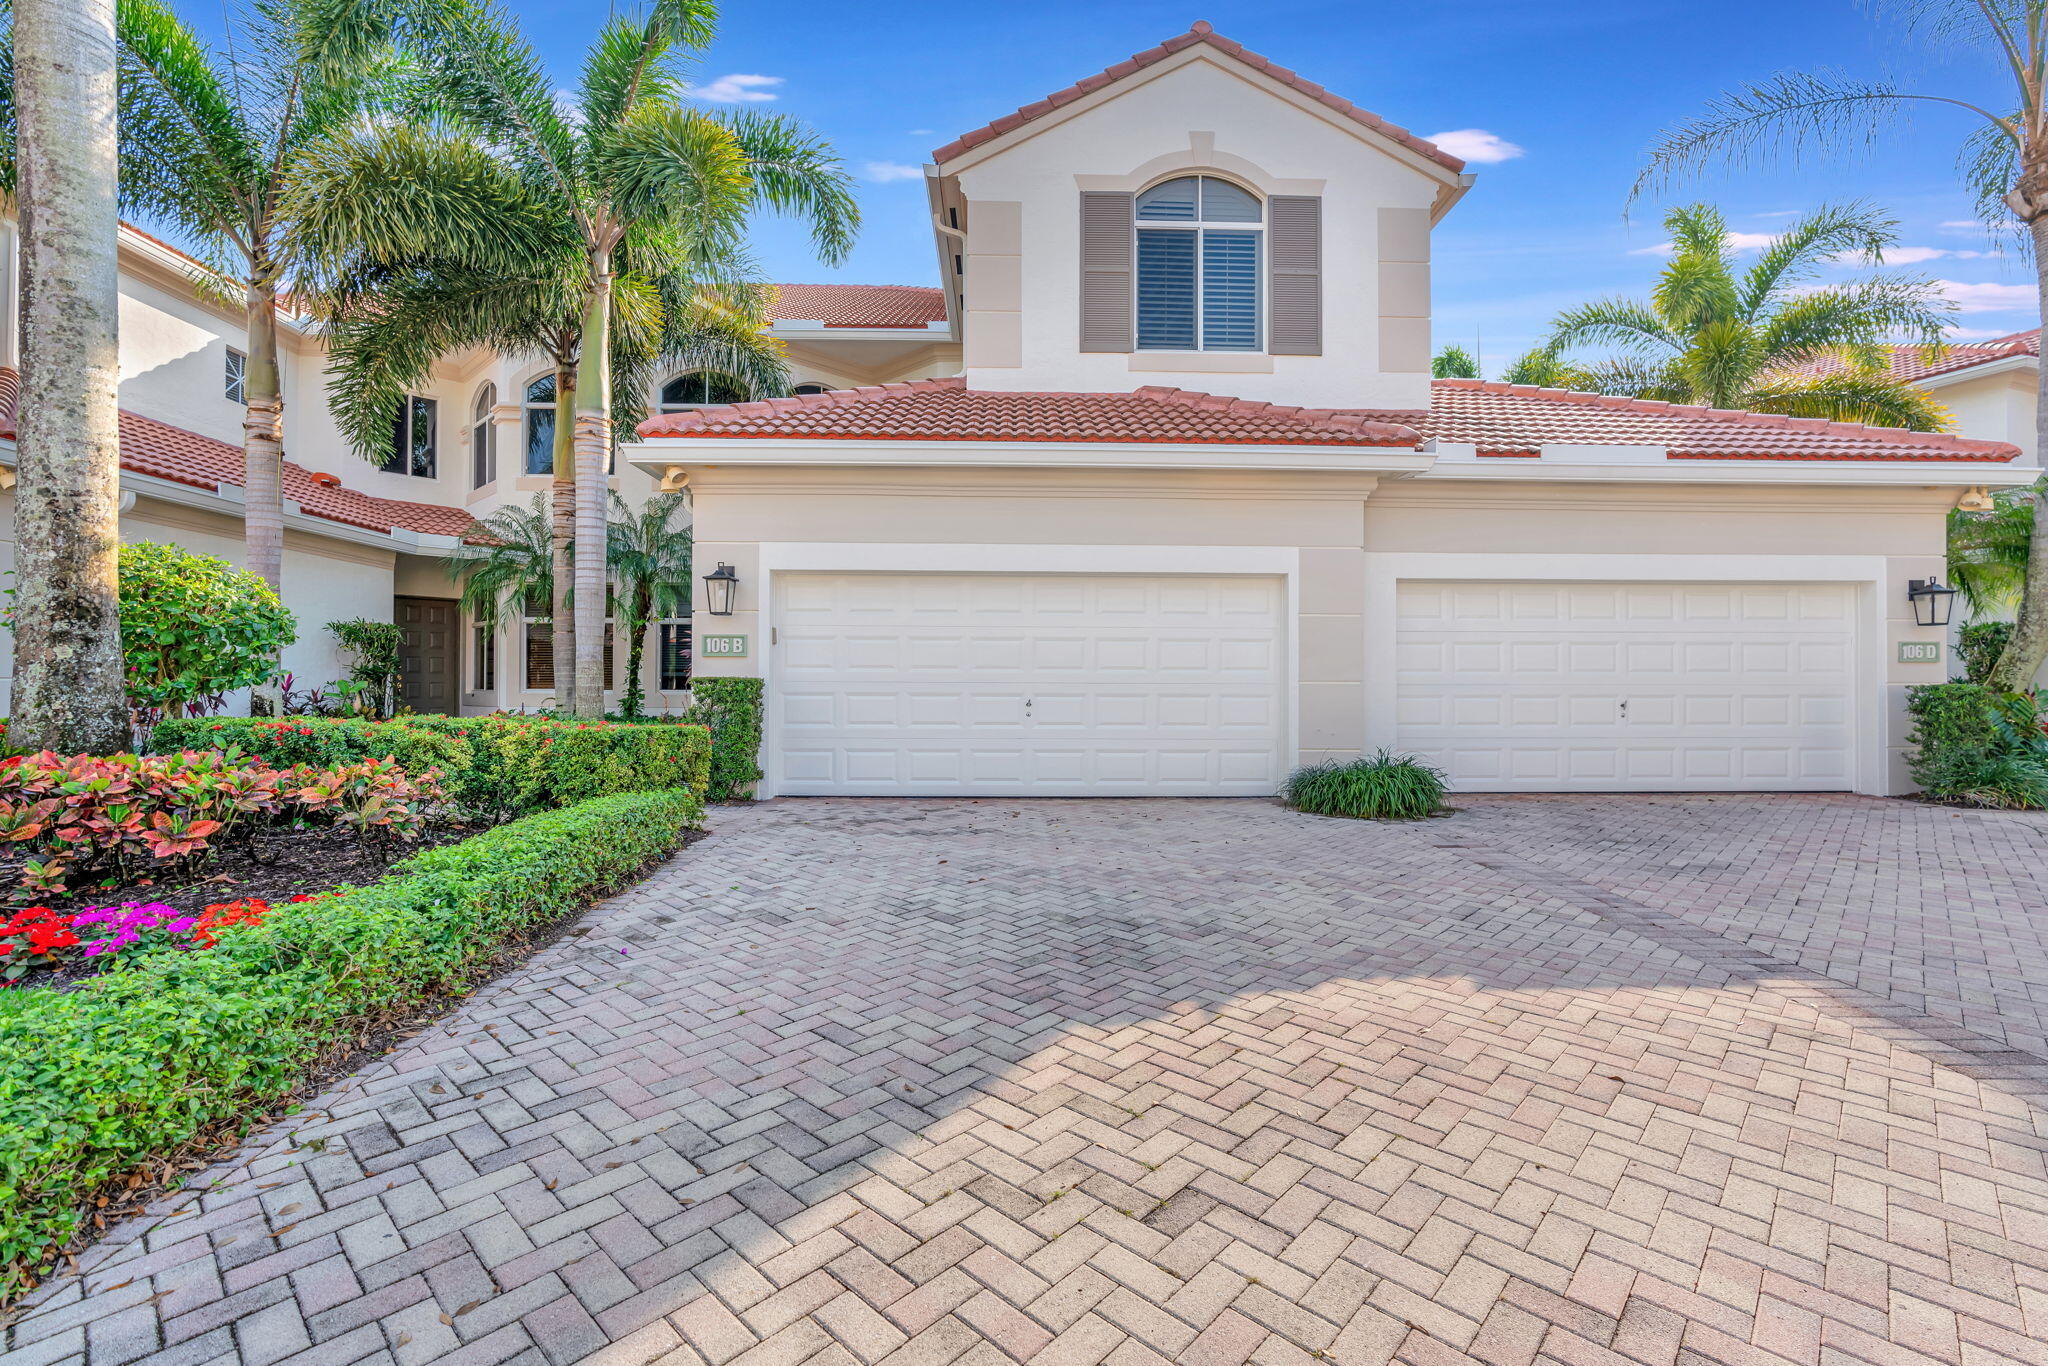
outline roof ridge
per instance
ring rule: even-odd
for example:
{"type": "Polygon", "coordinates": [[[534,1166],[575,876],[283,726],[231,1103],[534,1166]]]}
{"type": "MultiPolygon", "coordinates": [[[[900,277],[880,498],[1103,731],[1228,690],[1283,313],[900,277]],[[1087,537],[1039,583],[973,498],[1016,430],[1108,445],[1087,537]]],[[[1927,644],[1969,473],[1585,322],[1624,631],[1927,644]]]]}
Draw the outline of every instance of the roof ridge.
{"type": "Polygon", "coordinates": [[[1742,425],[1784,427],[1860,439],[1986,452],[2013,449],[2010,444],[1948,433],[1920,432],[1909,429],[1767,413],[1741,409],[1721,409],[1620,395],[1609,395],[1480,379],[1438,378],[1431,385],[1593,407],[1617,408],[1673,417],[1703,417],[1742,425]]]}
{"type": "Polygon", "coordinates": [[[730,417],[756,417],[808,407],[830,407],[867,402],[901,394],[966,388],[965,376],[953,376],[829,390],[820,393],[748,400],[737,403],[706,405],[678,412],[660,414],[642,421],[634,428],[637,436],[686,434],[689,429],[701,428],[730,417]]]}
{"type": "Polygon", "coordinates": [[[1220,34],[1205,20],[1196,20],[1188,30],[971,131],[938,148],[931,154],[934,162],[944,162],[1192,46],[1201,43],[1234,58],[1327,107],[1425,157],[1452,172],[1462,172],[1467,163],[1416,134],[1328,91],[1326,88],[1220,34]]]}

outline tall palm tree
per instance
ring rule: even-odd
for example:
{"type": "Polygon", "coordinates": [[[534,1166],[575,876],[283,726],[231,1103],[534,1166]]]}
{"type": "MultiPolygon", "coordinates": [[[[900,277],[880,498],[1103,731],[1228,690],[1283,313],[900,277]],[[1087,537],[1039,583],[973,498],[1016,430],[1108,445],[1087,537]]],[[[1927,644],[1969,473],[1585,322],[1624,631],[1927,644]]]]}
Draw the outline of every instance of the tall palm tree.
{"type": "Polygon", "coordinates": [[[71,753],[113,753],[130,744],[118,616],[118,332],[114,10],[112,0],[17,0],[5,58],[6,185],[21,206],[22,336],[15,527],[14,682],[10,736],[13,745],[71,753]]]}
{"type": "MultiPolygon", "coordinates": [[[[603,545],[613,424],[613,366],[589,361],[610,354],[628,304],[622,273],[637,253],[661,253],[702,266],[739,256],[749,214],[763,208],[795,214],[809,222],[816,250],[827,262],[843,258],[859,221],[848,177],[824,142],[792,119],[757,112],[711,113],[686,101],[682,62],[709,43],[714,15],[708,0],[657,0],[644,19],[612,18],[586,55],[578,88],[563,95],[495,0],[472,0],[421,33],[421,65],[431,83],[436,124],[365,122],[328,142],[320,163],[329,188],[359,187],[333,218],[349,224],[374,260],[397,263],[429,252],[486,273],[503,269],[508,255],[524,266],[542,252],[567,252],[577,264],[579,354],[573,392],[577,543],[603,545]]],[[[603,557],[587,553],[576,560],[575,671],[578,711],[596,715],[602,708],[603,557]]],[[[319,258],[333,245],[321,234],[308,234],[305,244],[319,258]]]]}
{"type": "Polygon", "coordinates": [[[1885,272],[1827,286],[1810,283],[1827,263],[1851,257],[1876,262],[1896,240],[1896,222],[1862,205],[1826,206],[1793,222],[1746,270],[1736,270],[1725,220],[1716,209],[1698,204],[1672,208],[1665,218],[1673,249],[1648,302],[1610,298],[1569,309],[1555,320],[1550,340],[1524,360],[1562,362],[1573,348],[1597,344],[1615,353],[1583,369],[1597,391],[1703,405],[1930,430],[1945,430],[1948,414],[1923,391],[1890,377],[1888,342],[1899,337],[1936,348],[1954,309],[1929,281],[1885,272]]]}
{"type": "Polygon", "coordinates": [[[281,480],[283,403],[278,344],[279,299],[285,283],[278,248],[277,198],[283,178],[307,145],[379,104],[395,61],[390,44],[398,0],[262,0],[235,15],[226,51],[215,52],[161,0],[117,0],[120,83],[119,188],[121,209],[176,228],[213,267],[194,283],[223,296],[238,288],[247,331],[244,433],[245,555],[250,569],[276,588],[281,576],[283,521],[281,480]]]}
{"type": "Polygon", "coordinates": [[[608,567],[616,592],[621,625],[627,640],[626,687],[621,711],[630,719],[642,715],[644,696],[640,672],[646,638],[654,622],[663,617],[687,615],[691,604],[692,530],[678,520],[688,504],[685,494],[654,494],[636,514],[614,493],[609,524],[608,567]]]}
{"type": "MultiPolygon", "coordinates": [[[[1967,130],[1960,143],[1959,168],[1986,224],[2015,223],[2032,249],[2041,309],[2048,314],[2048,0],[1891,0],[1879,12],[1893,42],[1921,39],[1946,58],[1989,57],[1989,64],[1957,64],[1952,70],[2003,70],[2007,79],[1983,78],[1978,86],[1949,92],[1909,91],[1889,80],[1860,80],[1826,72],[1783,71],[1721,94],[1701,114],[1661,133],[1631,197],[1718,163],[1756,163],[1787,154],[1794,162],[1811,153],[1861,152],[1904,115],[1918,111],[1954,118],[1967,130]]],[[[1987,682],[1995,688],[2017,692],[2030,686],[2048,652],[2048,538],[2033,538],[2015,632],[1987,682]]],[[[2048,367],[2041,367],[2037,395],[2037,444],[2048,451],[2048,367]]],[[[2032,497],[2037,506],[2048,496],[2048,484],[2036,484],[2032,497]]]]}
{"type": "Polygon", "coordinates": [[[1432,358],[1432,378],[1480,378],[1479,364],[1469,351],[1457,344],[1447,344],[1432,358]]]}

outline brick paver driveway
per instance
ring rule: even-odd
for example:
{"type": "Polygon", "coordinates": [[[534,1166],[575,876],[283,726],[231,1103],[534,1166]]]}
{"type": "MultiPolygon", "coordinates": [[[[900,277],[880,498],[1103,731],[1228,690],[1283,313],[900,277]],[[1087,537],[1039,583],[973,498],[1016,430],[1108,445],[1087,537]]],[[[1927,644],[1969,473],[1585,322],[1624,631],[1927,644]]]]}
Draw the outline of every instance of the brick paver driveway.
{"type": "Polygon", "coordinates": [[[2048,822],[1843,797],[1476,799],[1454,818],[1401,828],[1306,819],[1261,802],[790,801],[717,813],[715,835],[550,950],[215,1172],[212,1188],[129,1224],[34,1301],[10,1342],[9,1366],[50,1361],[796,1363],[1452,1363],[2048,1363],[2048,822]]]}

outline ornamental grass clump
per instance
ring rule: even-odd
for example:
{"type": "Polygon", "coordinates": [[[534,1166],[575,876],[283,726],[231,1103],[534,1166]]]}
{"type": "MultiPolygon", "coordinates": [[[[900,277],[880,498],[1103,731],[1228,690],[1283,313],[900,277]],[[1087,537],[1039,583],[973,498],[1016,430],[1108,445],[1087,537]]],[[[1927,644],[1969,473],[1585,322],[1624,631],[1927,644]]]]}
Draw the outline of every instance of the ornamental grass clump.
{"type": "Polygon", "coordinates": [[[1289,777],[1282,797],[1291,806],[1308,813],[1362,819],[1420,819],[1443,811],[1446,786],[1443,772],[1410,756],[1398,756],[1382,749],[1370,757],[1344,761],[1334,761],[1299,768],[1289,777]]]}

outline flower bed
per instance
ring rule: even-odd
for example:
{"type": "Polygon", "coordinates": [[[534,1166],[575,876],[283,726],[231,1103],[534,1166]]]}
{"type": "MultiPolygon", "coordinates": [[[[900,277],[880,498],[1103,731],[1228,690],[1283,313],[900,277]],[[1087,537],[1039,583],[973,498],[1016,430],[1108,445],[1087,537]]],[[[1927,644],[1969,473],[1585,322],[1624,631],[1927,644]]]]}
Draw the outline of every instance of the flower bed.
{"type": "Polygon", "coordinates": [[[206,931],[209,948],[167,946],[120,953],[118,965],[66,991],[0,992],[0,1294],[30,1285],[63,1245],[80,1231],[97,1193],[205,1136],[241,1129],[253,1111],[290,1094],[323,1059],[336,1057],[380,1023],[403,1017],[437,996],[466,991],[520,938],[569,914],[677,849],[703,816],[701,796],[686,788],[611,796],[510,822],[458,843],[413,855],[376,885],[263,908],[226,906],[206,931]]]}

